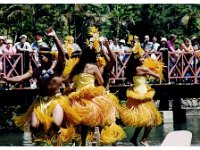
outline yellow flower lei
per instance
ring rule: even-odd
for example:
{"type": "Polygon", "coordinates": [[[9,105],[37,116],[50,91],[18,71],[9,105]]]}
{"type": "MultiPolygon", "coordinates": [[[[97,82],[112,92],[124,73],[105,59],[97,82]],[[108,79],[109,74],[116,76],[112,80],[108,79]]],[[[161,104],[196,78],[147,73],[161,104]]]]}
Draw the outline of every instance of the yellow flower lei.
{"type": "Polygon", "coordinates": [[[106,65],[106,61],[104,57],[97,57],[97,64],[100,68],[101,67],[106,65]]]}
{"type": "Polygon", "coordinates": [[[88,34],[92,36],[96,33],[98,34],[99,33],[98,28],[94,27],[96,26],[93,26],[89,27],[89,29],[88,34]]]}

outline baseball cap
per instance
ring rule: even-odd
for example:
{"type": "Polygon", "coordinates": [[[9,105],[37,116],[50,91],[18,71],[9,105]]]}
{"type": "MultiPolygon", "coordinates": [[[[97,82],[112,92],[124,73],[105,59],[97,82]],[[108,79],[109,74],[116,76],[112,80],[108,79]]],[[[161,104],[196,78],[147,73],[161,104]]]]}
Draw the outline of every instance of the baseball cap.
{"type": "Polygon", "coordinates": [[[123,43],[125,44],[125,41],[126,40],[122,39],[118,42],[123,43]]]}
{"type": "Polygon", "coordinates": [[[5,40],[4,36],[0,36],[0,40],[5,40]]]}
{"type": "Polygon", "coordinates": [[[7,39],[6,44],[12,44],[13,42],[11,39],[7,39]]]}
{"type": "Polygon", "coordinates": [[[167,39],[165,38],[161,38],[161,43],[163,41],[167,42],[167,39]]]}
{"type": "Polygon", "coordinates": [[[21,34],[20,39],[25,38],[27,39],[27,36],[26,35],[22,35],[21,34]]]}

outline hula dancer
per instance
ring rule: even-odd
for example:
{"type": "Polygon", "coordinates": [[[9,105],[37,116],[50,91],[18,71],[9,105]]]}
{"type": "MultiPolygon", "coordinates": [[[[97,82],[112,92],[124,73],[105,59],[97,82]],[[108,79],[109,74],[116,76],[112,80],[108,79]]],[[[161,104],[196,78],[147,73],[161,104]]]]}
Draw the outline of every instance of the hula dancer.
{"type": "Polygon", "coordinates": [[[135,86],[129,89],[128,89],[126,93],[127,97],[127,101],[126,105],[121,112],[120,116],[124,124],[128,126],[132,126],[136,127],[135,131],[131,139],[131,142],[136,146],[138,145],[137,140],[139,134],[144,126],[145,130],[142,138],[140,142],[143,145],[148,146],[147,138],[152,128],[153,127],[158,125],[162,123],[162,120],[161,115],[157,109],[153,101],[153,97],[155,93],[155,92],[150,86],[146,84],[147,77],[149,76],[153,76],[153,77],[162,79],[162,72],[163,64],[157,60],[153,60],[149,58],[144,59],[143,57],[144,51],[140,46],[136,46],[130,57],[125,73],[127,80],[132,81],[133,81],[134,85],[135,86]]]}

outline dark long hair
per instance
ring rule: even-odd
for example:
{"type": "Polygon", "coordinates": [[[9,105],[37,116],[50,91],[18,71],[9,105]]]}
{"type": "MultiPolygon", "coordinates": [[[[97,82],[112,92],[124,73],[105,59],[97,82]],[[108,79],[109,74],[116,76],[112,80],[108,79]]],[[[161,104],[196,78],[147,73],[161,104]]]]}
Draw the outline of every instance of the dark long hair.
{"type": "Polygon", "coordinates": [[[126,67],[125,72],[125,76],[129,82],[132,82],[132,77],[135,76],[136,72],[136,68],[139,66],[141,66],[140,58],[134,58],[135,54],[133,53],[131,53],[131,55],[126,67]]]}
{"type": "Polygon", "coordinates": [[[97,54],[96,53],[94,48],[91,49],[90,47],[85,47],[87,48],[83,49],[82,54],[80,57],[80,58],[79,62],[75,65],[72,71],[69,76],[69,79],[71,79],[76,75],[80,73],[84,70],[86,64],[88,63],[95,64],[97,62],[96,59],[97,54]]]}
{"type": "Polygon", "coordinates": [[[45,67],[44,66],[44,65],[47,66],[45,65],[49,66],[50,65],[51,67],[52,63],[53,57],[51,53],[50,54],[51,50],[51,49],[47,47],[41,47],[39,50],[39,60],[41,63],[41,57],[40,59],[41,55],[41,54],[48,58],[48,62],[44,64],[42,62],[41,68],[45,67]],[[40,51],[44,52],[45,53],[41,53],[40,55],[40,51]]]}

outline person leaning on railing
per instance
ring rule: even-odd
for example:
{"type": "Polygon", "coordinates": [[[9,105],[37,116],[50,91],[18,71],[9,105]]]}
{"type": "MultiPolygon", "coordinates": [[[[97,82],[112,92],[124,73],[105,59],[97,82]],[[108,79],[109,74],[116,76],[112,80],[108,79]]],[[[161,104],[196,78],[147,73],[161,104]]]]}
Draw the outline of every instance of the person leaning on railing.
{"type": "Polygon", "coordinates": [[[193,47],[194,50],[197,51],[195,50],[200,50],[200,47],[197,37],[193,36],[195,37],[192,37],[191,43],[193,47]]]}
{"type": "MultiPolygon", "coordinates": [[[[15,61],[15,58],[14,53],[15,55],[17,51],[13,45],[13,41],[11,39],[7,39],[6,42],[6,43],[2,50],[3,54],[7,54],[10,62],[11,62],[12,65],[15,61]]],[[[6,72],[9,72],[11,68],[12,67],[8,64],[10,63],[7,63],[6,70],[6,72]]]]}
{"type": "Polygon", "coordinates": [[[32,52],[32,50],[31,46],[29,42],[27,42],[27,37],[26,35],[21,35],[19,38],[20,40],[21,41],[14,44],[15,49],[16,47],[17,53],[21,53],[23,56],[23,69],[24,73],[28,71],[29,65],[29,52],[32,52]]]}
{"type": "Polygon", "coordinates": [[[175,43],[177,36],[173,34],[171,34],[169,40],[167,42],[167,47],[169,52],[173,52],[173,54],[171,54],[171,57],[172,63],[170,60],[171,63],[170,66],[171,68],[173,66],[172,62],[173,62],[175,62],[177,57],[178,57],[178,53],[174,53],[176,52],[175,43]]]}
{"type": "MultiPolygon", "coordinates": [[[[191,63],[190,64],[193,69],[194,65],[194,60],[193,60],[190,62],[190,60],[193,55],[193,53],[189,53],[189,55],[187,52],[194,52],[194,50],[191,43],[190,39],[186,38],[184,39],[184,43],[181,44],[182,50],[184,52],[186,52],[185,56],[187,59],[187,61],[191,63]]],[[[188,72],[187,72],[185,76],[192,76],[192,72],[190,71],[188,72]]],[[[187,83],[188,81],[191,82],[187,77],[186,79],[187,83]]],[[[186,63],[187,65],[187,62],[183,62],[186,63]]]]}
{"type": "Polygon", "coordinates": [[[190,39],[186,38],[184,39],[184,43],[181,44],[184,51],[185,52],[194,52],[194,50],[191,43],[190,39]]]}
{"type": "Polygon", "coordinates": [[[11,39],[7,39],[6,44],[2,51],[3,51],[4,54],[8,54],[9,56],[7,57],[12,58],[11,54],[12,55],[17,53],[15,52],[17,52],[15,47],[13,45],[13,41],[11,39]]]}

